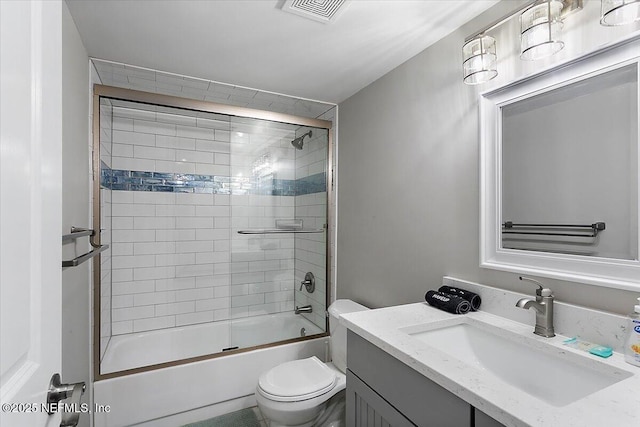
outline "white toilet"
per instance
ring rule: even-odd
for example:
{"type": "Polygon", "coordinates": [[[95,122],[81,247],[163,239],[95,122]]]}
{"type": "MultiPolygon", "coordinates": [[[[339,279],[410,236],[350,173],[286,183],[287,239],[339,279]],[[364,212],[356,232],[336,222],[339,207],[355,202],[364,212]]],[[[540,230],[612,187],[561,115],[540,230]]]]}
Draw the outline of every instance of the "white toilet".
{"type": "Polygon", "coordinates": [[[256,399],[261,412],[267,418],[270,427],[342,426],[341,420],[344,416],[344,392],[346,385],[346,328],[339,323],[340,315],[369,309],[350,300],[337,300],[328,308],[331,339],[332,363],[323,363],[316,357],[286,362],[271,369],[260,376],[256,390],[256,399]]]}

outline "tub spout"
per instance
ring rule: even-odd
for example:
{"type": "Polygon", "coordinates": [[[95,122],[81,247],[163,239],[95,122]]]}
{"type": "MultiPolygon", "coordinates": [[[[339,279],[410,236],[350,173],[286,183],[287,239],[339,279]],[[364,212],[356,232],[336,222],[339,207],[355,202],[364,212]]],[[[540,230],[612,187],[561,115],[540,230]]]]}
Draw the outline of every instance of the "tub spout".
{"type": "Polygon", "coordinates": [[[296,306],[295,309],[295,314],[308,313],[312,313],[313,310],[311,305],[300,306],[302,307],[296,306]]]}

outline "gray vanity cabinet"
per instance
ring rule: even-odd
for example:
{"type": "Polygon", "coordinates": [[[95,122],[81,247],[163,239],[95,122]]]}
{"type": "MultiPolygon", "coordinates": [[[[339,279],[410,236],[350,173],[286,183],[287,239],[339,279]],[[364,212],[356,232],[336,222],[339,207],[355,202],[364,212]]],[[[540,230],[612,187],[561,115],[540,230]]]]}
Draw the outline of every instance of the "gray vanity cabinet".
{"type": "Polygon", "coordinates": [[[474,418],[475,422],[474,427],[504,427],[504,425],[500,423],[483,412],[475,408],[475,416],[474,418]]]}
{"type": "Polygon", "coordinates": [[[498,427],[502,425],[440,386],[421,375],[399,360],[388,354],[355,333],[349,330],[347,352],[347,427],[371,427],[386,426],[401,427],[408,426],[431,427],[498,427]]]}
{"type": "Polygon", "coordinates": [[[347,370],[347,380],[348,384],[347,393],[347,425],[357,427],[413,427],[416,426],[373,390],[363,382],[349,370],[347,370]]]}

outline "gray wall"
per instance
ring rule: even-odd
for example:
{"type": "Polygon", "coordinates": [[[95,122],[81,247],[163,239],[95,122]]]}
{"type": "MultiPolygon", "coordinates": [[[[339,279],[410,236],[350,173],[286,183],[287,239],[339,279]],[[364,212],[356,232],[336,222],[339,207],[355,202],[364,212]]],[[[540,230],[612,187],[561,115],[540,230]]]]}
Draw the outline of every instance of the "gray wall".
{"type": "MultiPolygon", "coordinates": [[[[500,77],[478,88],[464,85],[461,80],[461,48],[465,38],[517,7],[520,2],[505,0],[340,104],[338,167],[339,181],[338,197],[337,286],[339,298],[350,298],[373,307],[421,301],[426,290],[438,287],[444,274],[506,289],[533,293],[532,287],[520,284],[517,275],[479,268],[479,182],[478,93],[592,49],[640,28],[638,24],[615,30],[598,25],[599,2],[587,1],[584,9],[565,21],[566,47],[555,57],[534,63],[520,61],[517,19],[509,21],[492,34],[497,38],[500,77]]],[[[636,293],[548,279],[541,279],[552,288],[559,300],[618,313],[625,313],[631,310],[636,293]]]]}
{"type": "MultiPolygon", "coordinates": [[[[62,209],[62,234],[68,234],[71,226],[90,227],[89,198],[90,180],[89,131],[89,64],[87,54],[65,2],[62,2],[62,62],[63,66],[62,97],[63,118],[62,127],[63,138],[62,173],[63,198],[62,209]]],[[[89,402],[90,386],[90,329],[91,325],[90,306],[90,261],[76,267],[63,269],[62,277],[62,378],[65,383],[84,381],[87,385],[87,391],[83,397],[83,402],[89,402]]],[[[87,237],[77,239],[76,245],[72,243],[63,245],[63,259],[70,259],[90,250],[87,237]]],[[[89,426],[89,415],[81,415],[79,426],[89,426]]]]}

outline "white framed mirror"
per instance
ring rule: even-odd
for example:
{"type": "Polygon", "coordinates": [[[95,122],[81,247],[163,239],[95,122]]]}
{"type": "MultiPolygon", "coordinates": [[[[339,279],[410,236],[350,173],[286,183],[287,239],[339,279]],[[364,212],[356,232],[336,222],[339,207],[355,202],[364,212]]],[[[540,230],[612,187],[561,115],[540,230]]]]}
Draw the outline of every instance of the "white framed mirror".
{"type": "Polygon", "coordinates": [[[480,193],[480,267],[495,269],[623,289],[640,291],[640,200],[639,145],[640,124],[638,109],[640,102],[640,39],[636,38],[590,54],[530,77],[481,94],[480,101],[480,193]]]}

